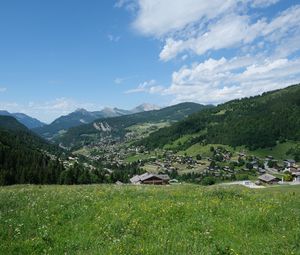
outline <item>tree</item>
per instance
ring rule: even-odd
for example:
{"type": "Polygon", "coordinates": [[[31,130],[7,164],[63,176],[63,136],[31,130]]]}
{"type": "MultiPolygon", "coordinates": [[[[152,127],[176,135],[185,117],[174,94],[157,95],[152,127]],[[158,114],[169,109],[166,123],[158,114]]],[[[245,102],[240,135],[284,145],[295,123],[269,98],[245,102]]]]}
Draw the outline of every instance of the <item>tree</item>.
{"type": "Polygon", "coordinates": [[[208,176],[210,177],[206,177],[202,179],[201,184],[207,186],[215,184],[216,180],[215,182],[215,178],[208,176]]]}
{"type": "Polygon", "coordinates": [[[197,154],[196,157],[197,160],[201,160],[202,158],[200,154],[197,154]]]}

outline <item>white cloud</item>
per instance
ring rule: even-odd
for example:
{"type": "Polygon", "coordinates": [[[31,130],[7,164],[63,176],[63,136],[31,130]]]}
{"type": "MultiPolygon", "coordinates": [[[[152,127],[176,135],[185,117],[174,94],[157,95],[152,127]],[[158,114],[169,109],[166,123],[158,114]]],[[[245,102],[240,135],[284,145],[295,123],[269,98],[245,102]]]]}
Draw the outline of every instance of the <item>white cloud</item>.
{"type": "Polygon", "coordinates": [[[271,60],[264,60],[260,58],[247,57],[237,58],[228,59],[222,58],[218,60],[214,59],[209,59],[199,64],[182,68],[178,71],[173,73],[172,80],[172,85],[164,92],[175,96],[174,102],[191,101],[195,101],[208,104],[212,103],[216,104],[233,99],[248,96],[252,96],[267,91],[284,87],[288,85],[294,84],[300,81],[300,59],[296,60],[281,59],[271,60]]]}
{"type": "MultiPolygon", "coordinates": [[[[179,54],[185,51],[189,51],[198,55],[202,55],[208,51],[216,51],[222,49],[243,47],[252,43],[259,38],[260,40],[254,43],[260,44],[262,39],[272,43],[280,43],[280,40],[285,37],[294,37],[299,34],[300,14],[300,6],[296,5],[292,6],[270,21],[263,17],[258,19],[250,10],[254,8],[265,8],[278,2],[280,0],[247,0],[243,1],[231,0],[226,1],[220,0],[201,1],[197,0],[134,0],[122,0],[117,3],[119,7],[129,3],[135,3],[138,7],[136,11],[136,17],[133,23],[133,27],[141,34],[161,39],[165,42],[162,50],[160,54],[160,60],[167,61],[173,59],[179,54]]],[[[274,48],[279,45],[273,45],[274,48]]]]}
{"type": "Polygon", "coordinates": [[[251,1],[250,5],[255,8],[262,7],[267,7],[276,3],[280,1],[281,0],[252,0],[252,3],[251,1]]]}
{"type": "Polygon", "coordinates": [[[159,57],[163,61],[169,61],[177,57],[184,61],[191,59],[199,59],[200,63],[184,66],[172,74],[171,85],[167,88],[158,85],[152,81],[140,84],[137,88],[127,91],[127,93],[144,92],[149,93],[168,94],[174,96],[174,102],[195,101],[202,103],[219,103],[236,98],[255,95],[266,91],[280,88],[300,82],[300,59],[299,55],[300,47],[300,5],[290,4],[288,8],[277,13],[263,12],[257,8],[266,8],[280,1],[278,0],[246,0],[242,1],[236,0],[223,1],[219,0],[204,1],[194,0],[135,0],[138,6],[133,24],[134,28],[143,35],[150,36],[160,40],[163,44],[159,57]],[[267,17],[262,15],[267,13],[267,17]]]}
{"type": "Polygon", "coordinates": [[[138,87],[133,89],[129,90],[126,91],[125,94],[138,93],[144,92],[146,93],[155,94],[160,93],[164,91],[164,87],[161,86],[157,84],[158,83],[154,80],[149,80],[151,81],[146,81],[142,83],[139,84],[138,87]]]}
{"type": "Polygon", "coordinates": [[[115,84],[119,85],[125,82],[133,79],[137,77],[137,75],[131,75],[133,76],[119,77],[115,78],[114,81],[115,84]]]}
{"type": "Polygon", "coordinates": [[[104,107],[97,105],[91,103],[79,102],[69,98],[62,97],[52,100],[44,102],[30,102],[26,103],[4,102],[0,102],[0,109],[6,110],[10,112],[20,112],[39,119],[44,122],[48,123],[52,121],[59,116],[68,114],[73,111],[79,108],[84,108],[90,110],[98,110],[104,107]]]}
{"type": "Polygon", "coordinates": [[[231,9],[236,6],[237,2],[236,0],[226,0],[228,1],[218,0],[203,1],[195,0],[163,0],[165,1],[157,0],[139,0],[138,3],[139,8],[137,17],[133,25],[140,33],[153,36],[160,37],[171,32],[177,31],[184,28],[189,24],[200,20],[204,22],[210,19],[213,19],[222,13],[227,12],[231,9]]]}
{"type": "Polygon", "coordinates": [[[3,87],[0,87],[0,93],[3,93],[7,91],[7,88],[3,87]]]}
{"type": "MultiPolygon", "coordinates": [[[[160,54],[160,60],[167,61],[175,57],[179,54],[187,50],[191,51],[197,55],[201,55],[211,50],[217,50],[231,48],[235,48],[252,43],[257,38],[273,43],[279,42],[284,38],[296,39],[294,47],[297,51],[300,47],[299,35],[300,31],[300,6],[295,6],[285,11],[268,23],[265,19],[261,19],[252,24],[249,16],[244,15],[244,16],[232,14],[226,16],[214,23],[209,24],[206,29],[201,35],[183,40],[182,39],[176,40],[172,38],[167,38],[164,47],[160,54]],[[298,47],[296,46],[296,42],[298,42],[298,47]]],[[[275,50],[278,45],[274,45],[275,50]]]]}
{"type": "Polygon", "coordinates": [[[198,37],[185,40],[186,41],[180,40],[176,41],[172,38],[168,38],[164,47],[160,54],[160,59],[166,61],[171,59],[175,57],[180,53],[186,50],[190,50],[196,54],[201,55],[210,50],[217,50],[232,47],[244,41],[251,42],[256,36],[257,31],[259,31],[259,23],[254,27],[248,27],[248,17],[242,16],[230,15],[232,16],[227,16],[220,20],[215,24],[210,26],[207,32],[204,33],[198,37]]]}
{"type": "Polygon", "coordinates": [[[0,110],[6,110],[11,112],[15,112],[18,109],[20,109],[20,105],[16,102],[5,102],[1,101],[0,104],[0,110]]]}

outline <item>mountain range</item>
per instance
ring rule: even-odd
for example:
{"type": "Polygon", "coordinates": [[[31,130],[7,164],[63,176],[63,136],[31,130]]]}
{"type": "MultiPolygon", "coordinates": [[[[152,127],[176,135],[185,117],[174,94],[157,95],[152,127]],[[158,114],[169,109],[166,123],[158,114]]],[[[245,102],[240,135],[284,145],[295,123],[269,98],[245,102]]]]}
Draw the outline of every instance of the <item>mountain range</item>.
{"type": "Polygon", "coordinates": [[[141,112],[160,109],[160,107],[154,105],[148,104],[143,104],[136,107],[131,110],[125,110],[117,108],[109,108],[107,107],[100,111],[88,111],[84,109],[79,109],[65,116],[62,116],[53,121],[51,124],[35,128],[34,132],[47,139],[51,139],[65,132],[70,128],[90,123],[97,119],[116,117],[141,112]]]}
{"type": "Polygon", "coordinates": [[[87,142],[86,140],[96,139],[95,137],[109,136],[123,138],[126,134],[128,132],[128,128],[138,124],[140,125],[146,123],[150,124],[159,123],[172,123],[181,120],[185,118],[191,114],[208,108],[214,107],[210,105],[207,106],[195,103],[186,103],[182,103],[157,110],[145,111],[132,114],[108,118],[103,118],[92,121],[90,124],[82,125],[71,128],[66,132],[59,136],[56,141],[68,147],[75,144],[87,142]],[[90,138],[92,136],[95,138],[90,138]]]}
{"type": "MultiPolygon", "coordinates": [[[[68,147],[71,151],[81,149],[87,145],[106,146],[105,139],[110,143],[126,141],[127,137],[131,147],[143,145],[149,152],[159,148],[167,149],[171,147],[173,151],[183,151],[195,145],[199,146],[216,144],[223,145],[229,145],[233,148],[241,146],[250,150],[256,150],[262,148],[272,148],[280,144],[299,143],[300,139],[300,84],[283,89],[267,92],[257,96],[234,100],[215,106],[192,103],[183,103],[160,109],[134,113],[115,108],[111,109],[106,108],[100,112],[89,112],[83,109],[79,109],[73,113],[58,119],[53,122],[67,130],[52,140],[63,147],[68,147]],[[150,126],[150,131],[145,134],[136,135],[150,126]],[[67,128],[64,122],[74,125],[81,123],[81,125],[67,128]]],[[[69,154],[57,146],[49,143],[35,133],[36,129],[30,130],[15,117],[6,112],[2,113],[7,116],[0,116],[0,185],[6,185],[18,183],[58,183],[66,178],[73,178],[72,174],[64,176],[69,173],[62,164],[69,154]]],[[[137,110],[154,108],[145,105],[137,110]]]]}
{"type": "Polygon", "coordinates": [[[18,120],[18,121],[24,125],[28,128],[30,129],[44,127],[42,126],[46,125],[46,124],[42,122],[35,118],[33,118],[25,114],[21,113],[11,113],[7,111],[3,110],[0,111],[0,116],[11,116],[18,120]]]}

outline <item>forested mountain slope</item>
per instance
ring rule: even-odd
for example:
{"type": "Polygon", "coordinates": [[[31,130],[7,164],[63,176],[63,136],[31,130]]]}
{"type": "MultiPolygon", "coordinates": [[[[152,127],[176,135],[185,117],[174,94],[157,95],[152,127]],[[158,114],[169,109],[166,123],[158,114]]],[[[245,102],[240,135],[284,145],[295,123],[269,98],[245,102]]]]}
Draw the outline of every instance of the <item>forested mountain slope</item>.
{"type": "Polygon", "coordinates": [[[59,153],[59,149],[56,146],[50,145],[27,129],[27,128],[12,117],[6,116],[0,116],[0,185],[7,185],[21,183],[57,183],[59,178],[60,173],[63,169],[63,167],[58,160],[54,160],[50,158],[50,152],[52,154],[59,153]]]}
{"type": "Polygon", "coordinates": [[[171,126],[153,133],[148,137],[138,143],[152,149],[166,145],[185,135],[193,135],[185,144],[181,145],[186,147],[199,142],[205,144],[210,143],[225,144],[233,146],[244,145],[251,149],[261,148],[274,146],[278,141],[291,140],[300,141],[300,85],[294,85],[284,89],[268,92],[258,96],[231,101],[217,106],[211,109],[207,109],[192,115],[186,119],[171,126]]]}
{"type": "Polygon", "coordinates": [[[45,124],[40,121],[25,114],[21,113],[8,113],[10,112],[0,110],[0,115],[3,116],[11,116],[17,119],[17,120],[28,128],[30,129],[37,128],[44,126],[45,124]]]}

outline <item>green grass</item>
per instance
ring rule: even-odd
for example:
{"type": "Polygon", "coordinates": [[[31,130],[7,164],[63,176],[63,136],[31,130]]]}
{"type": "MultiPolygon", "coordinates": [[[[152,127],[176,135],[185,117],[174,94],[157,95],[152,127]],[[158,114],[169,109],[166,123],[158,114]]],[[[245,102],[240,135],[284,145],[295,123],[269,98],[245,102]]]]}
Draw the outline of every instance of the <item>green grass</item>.
{"type": "Polygon", "coordinates": [[[0,188],[0,254],[140,254],[215,254],[300,254],[300,187],[287,187],[269,188],[261,190],[252,190],[239,187],[213,187],[207,188],[194,185],[181,185],[156,187],[150,186],[131,186],[93,185],[89,186],[16,186],[0,188]]]}
{"type": "Polygon", "coordinates": [[[170,126],[170,122],[160,122],[156,123],[145,123],[129,126],[131,127],[126,128],[126,130],[134,132],[136,137],[145,136],[147,136],[153,132],[154,132],[161,128],[165,127],[170,126]]]}
{"type": "Polygon", "coordinates": [[[164,147],[164,149],[169,150],[175,149],[180,145],[178,144],[183,144],[187,142],[189,140],[195,136],[192,135],[185,135],[179,138],[171,144],[166,144],[164,147]]]}
{"type": "Polygon", "coordinates": [[[216,147],[220,146],[224,148],[225,148],[230,151],[234,151],[233,148],[227,145],[215,144],[202,145],[198,143],[193,145],[184,151],[179,151],[181,152],[177,153],[183,155],[185,153],[190,156],[195,156],[198,154],[203,155],[201,156],[207,157],[212,156],[212,152],[210,150],[211,147],[218,148],[216,147]]]}
{"type": "Polygon", "coordinates": [[[86,147],[82,147],[82,148],[76,151],[71,152],[75,155],[79,155],[88,156],[90,155],[90,150],[86,147]]]}
{"type": "Polygon", "coordinates": [[[126,158],[125,157],[125,162],[130,163],[135,162],[139,160],[144,160],[149,159],[154,156],[156,155],[154,154],[156,153],[152,152],[149,154],[138,154],[130,156],[126,158]]]}

